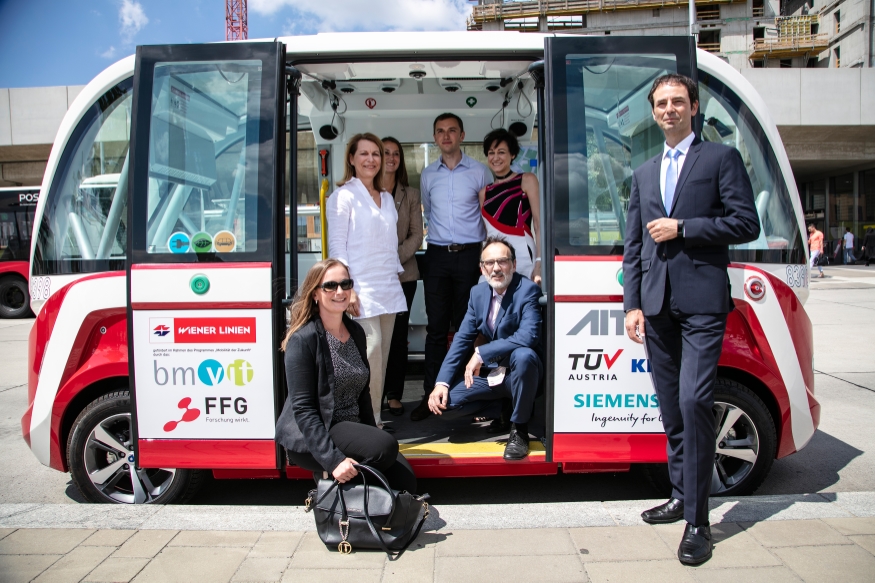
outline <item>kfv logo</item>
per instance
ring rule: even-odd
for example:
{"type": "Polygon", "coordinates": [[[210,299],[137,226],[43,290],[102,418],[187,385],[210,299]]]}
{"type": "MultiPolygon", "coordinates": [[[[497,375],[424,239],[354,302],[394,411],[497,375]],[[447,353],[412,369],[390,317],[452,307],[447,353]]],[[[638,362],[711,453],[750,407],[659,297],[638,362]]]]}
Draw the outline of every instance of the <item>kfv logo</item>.
{"type": "Polygon", "coordinates": [[[589,325],[590,329],[590,335],[595,336],[605,336],[613,334],[619,336],[625,335],[625,313],[621,310],[590,310],[566,335],[576,335],[589,325]],[[614,321],[613,327],[610,324],[610,320],[614,321]]]}

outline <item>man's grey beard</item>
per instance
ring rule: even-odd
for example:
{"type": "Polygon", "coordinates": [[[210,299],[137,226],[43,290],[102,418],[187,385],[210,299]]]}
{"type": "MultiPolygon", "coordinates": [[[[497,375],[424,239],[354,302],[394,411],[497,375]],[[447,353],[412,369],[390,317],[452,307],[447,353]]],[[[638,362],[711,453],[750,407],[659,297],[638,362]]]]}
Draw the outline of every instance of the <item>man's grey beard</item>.
{"type": "Polygon", "coordinates": [[[510,283],[512,278],[512,274],[505,273],[503,281],[494,281],[491,277],[487,278],[487,282],[492,288],[498,292],[502,292],[507,289],[510,283]]]}

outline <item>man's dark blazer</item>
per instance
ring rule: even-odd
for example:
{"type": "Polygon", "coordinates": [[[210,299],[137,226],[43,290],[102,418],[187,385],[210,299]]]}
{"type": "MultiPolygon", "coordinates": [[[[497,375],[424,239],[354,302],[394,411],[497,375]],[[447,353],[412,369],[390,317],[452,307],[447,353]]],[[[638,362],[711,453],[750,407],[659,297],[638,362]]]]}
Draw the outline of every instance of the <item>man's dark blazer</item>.
{"type": "Polygon", "coordinates": [[[482,334],[488,342],[479,346],[479,353],[485,365],[498,365],[505,361],[515,349],[523,347],[533,349],[543,361],[541,342],[542,316],[539,304],[542,289],[529,279],[514,273],[501,304],[494,331],[490,331],[486,321],[492,301],[493,289],[485,282],[481,282],[472,288],[466,314],[461,325],[443,362],[436,382],[445,383],[451,387],[456,376],[461,373],[473,353],[478,334],[482,334]]]}
{"type": "MultiPolygon", "coordinates": [[[[285,360],[288,396],[276,425],[275,440],[288,450],[299,453],[310,453],[325,470],[331,472],[347,457],[336,447],[329,434],[335,406],[335,379],[334,368],[323,323],[318,315],[292,334],[286,347],[285,360]]],[[[360,354],[363,364],[368,367],[366,351],[366,336],[362,327],[344,314],[343,321],[360,354]]],[[[360,422],[367,425],[376,426],[372,408],[368,383],[364,383],[358,399],[360,422]]]]}
{"type": "Polygon", "coordinates": [[[662,310],[667,275],[675,291],[673,297],[678,309],[685,314],[715,314],[729,312],[732,308],[727,270],[729,262],[728,246],[753,241],[759,236],[760,226],[750,182],[739,152],[734,148],[695,138],[686,155],[676,187],[671,212],[666,214],[661,193],[660,170],[663,152],[643,164],[634,172],[628,211],[623,265],[625,310],[642,309],[645,316],[654,316],[662,310]],[[666,217],[685,220],[685,233],[683,237],[656,244],[646,228],[648,222],[666,217]]]}

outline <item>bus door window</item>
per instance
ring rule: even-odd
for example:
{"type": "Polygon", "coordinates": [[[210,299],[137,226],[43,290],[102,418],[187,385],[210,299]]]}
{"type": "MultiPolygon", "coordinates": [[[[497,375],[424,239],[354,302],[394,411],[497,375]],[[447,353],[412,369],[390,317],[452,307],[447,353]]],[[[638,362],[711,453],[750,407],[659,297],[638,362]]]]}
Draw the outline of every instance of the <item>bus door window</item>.
{"type": "Polygon", "coordinates": [[[152,113],[149,149],[149,181],[147,201],[147,253],[231,251],[252,252],[257,250],[256,224],[259,130],[259,100],[250,97],[261,89],[261,62],[256,60],[209,63],[159,64],[155,67],[152,100],[152,113]]]}
{"type": "Polygon", "coordinates": [[[750,178],[762,227],[760,237],[753,242],[732,247],[730,252],[733,261],[749,261],[767,263],[804,263],[804,247],[790,194],[774,153],[761,126],[737,95],[715,78],[700,71],[700,110],[703,120],[702,139],[735,147],[740,153],[750,178]]]}
{"type": "Polygon", "coordinates": [[[561,165],[557,160],[557,172],[565,173],[568,187],[566,200],[556,200],[556,242],[563,254],[621,254],[633,169],[662,150],[664,138],[653,120],[647,95],[654,78],[677,71],[674,55],[609,55],[568,55],[566,63],[568,118],[564,132],[567,136],[568,154],[561,165]]]}
{"type": "Polygon", "coordinates": [[[12,260],[19,248],[19,242],[18,231],[16,223],[16,213],[12,212],[2,212],[0,215],[0,261],[12,260]]]}
{"type": "MultiPolygon", "coordinates": [[[[120,178],[126,165],[130,138],[132,79],[127,79],[105,93],[85,114],[74,131],[60,160],[56,177],[49,186],[45,209],[38,233],[33,266],[33,275],[51,275],[94,272],[112,269],[123,269],[126,250],[126,196],[116,196],[117,191],[126,192],[126,184],[120,178]]],[[[20,224],[33,220],[28,217],[18,219],[20,224]]]]}

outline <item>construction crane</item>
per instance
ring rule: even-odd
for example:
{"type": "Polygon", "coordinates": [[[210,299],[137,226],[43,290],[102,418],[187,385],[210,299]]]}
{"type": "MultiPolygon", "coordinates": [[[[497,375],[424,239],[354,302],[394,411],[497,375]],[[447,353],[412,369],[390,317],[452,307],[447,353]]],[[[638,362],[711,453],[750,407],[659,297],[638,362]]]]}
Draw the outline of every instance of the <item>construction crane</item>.
{"type": "Polygon", "coordinates": [[[226,0],[226,41],[244,40],[248,39],[247,0],[226,0]]]}

